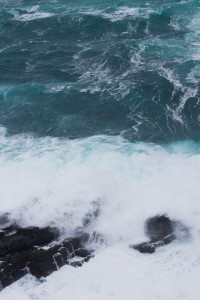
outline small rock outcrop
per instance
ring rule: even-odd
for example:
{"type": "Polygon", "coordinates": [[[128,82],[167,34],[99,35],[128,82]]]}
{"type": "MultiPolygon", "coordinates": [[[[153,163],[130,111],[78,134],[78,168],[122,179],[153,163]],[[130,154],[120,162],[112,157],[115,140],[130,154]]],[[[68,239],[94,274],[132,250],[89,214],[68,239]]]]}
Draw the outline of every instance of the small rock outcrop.
{"type": "Polygon", "coordinates": [[[152,242],[157,242],[163,240],[167,237],[171,237],[171,239],[174,239],[175,238],[174,234],[173,221],[171,221],[166,215],[162,215],[160,216],[156,216],[148,219],[145,223],[145,232],[146,234],[152,242]]]}
{"type": "Polygon", "coordinates": [[[168,216],[164,215],[159,215],[148,219],[145,223],[145,233],[149,239],[147,242],[140,243],[135,245],[131,245],[130,247],[142,253],[146,253],[151,254],[155,252],[157,248],[166,245],[170,243],[174,240],[178,238],[179,239],[184,239],[189,237],[190,235],[188,227],[187,227],[180,222],[171,220],[168,216]]]}

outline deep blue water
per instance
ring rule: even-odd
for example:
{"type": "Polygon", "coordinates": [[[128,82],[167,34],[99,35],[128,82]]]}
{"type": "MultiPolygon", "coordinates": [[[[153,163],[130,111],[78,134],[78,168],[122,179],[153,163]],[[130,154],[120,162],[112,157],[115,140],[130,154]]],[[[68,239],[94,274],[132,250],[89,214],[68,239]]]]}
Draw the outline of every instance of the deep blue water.
{"type": "Polygon", "coordinates": [[[187,1],[169,0],[164,1],[153,0],[121,1],[117,0],[97,1],[62,0],[40,1],[34,0],[26,1],[0,0],[0,125],[6,127],[8,134],[28,133],[38,136],[52,136],[70,138],[88,137],[96,134],[119,135],[131,141],[141,141],[164,142],[187,139],[200,140],[200,2],[196,0],[187,1]]]}

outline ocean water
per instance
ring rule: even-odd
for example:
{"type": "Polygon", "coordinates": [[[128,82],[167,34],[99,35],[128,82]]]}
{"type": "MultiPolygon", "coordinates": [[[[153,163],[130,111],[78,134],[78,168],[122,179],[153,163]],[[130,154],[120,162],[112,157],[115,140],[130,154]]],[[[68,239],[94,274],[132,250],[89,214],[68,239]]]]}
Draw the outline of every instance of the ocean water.
{"type": "Polygon", "coordinates": [[[200,252],[200,85],[200,2],[193,0],[186,1],[170,0],[109,0],[105,1],[53,0],[46,1],[34,0],[0,0],[0,213],[8,212],[23,226],[35,225],[40,226],[50,225],[59,227],[63,236],[73,235],[74,231],[81,227],[85,215],[98,205],[101,215],[86,229],[90,233],[97,232],[103,237],[90,245],[95,249],[95,258],[81,268],[65,266],[41,282],[28,275],[0,292],[0,299],[41,300],[65,299],[88,300],[107,299],[166,300],[199,300],[200,252]],[[169,245],[159,248],[154,255],[144,255],[129,248],[130,244],[146,240],[143,228],[144,222],[148,217],[166,213],[171,218],[180,221],[190,228],[191,238],[187,240],[175,241],[169,245]]]}

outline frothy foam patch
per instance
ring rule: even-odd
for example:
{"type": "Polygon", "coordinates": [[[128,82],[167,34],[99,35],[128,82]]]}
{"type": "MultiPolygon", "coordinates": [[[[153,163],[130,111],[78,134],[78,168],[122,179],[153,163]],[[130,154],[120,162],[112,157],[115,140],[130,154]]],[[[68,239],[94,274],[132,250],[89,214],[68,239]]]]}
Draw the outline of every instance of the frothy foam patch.
{"type": "Polygon", "coordinates": [[[119,21],[125,19],[126,17],[130,17],[137,18],[137,17],[148,18],[150,13],[156,12],[152,9],[148,8],[128,7],[125,6],[118,9],[113,12],[108,12],[105,10],[96,9],[86,10],[81,11],[82,14],[98,16],[101,16],[102,18],[109,19],[114,22],[117,21],[119,21]]]}
{"type": "Polygon", "coordinates": [[[133,144],[127,142],[120,138],[100,136],[73,141],[51,138],[35,138],[28,136],[5,136],[1,145],[0,174],[1,178],[0,185],[1,212],[11,211],[12,217],[20,221],[22,225],[33,225],[44,226],[49,224],[58,226],[68,234],[81,225],[85,214],[92,209],[94,201],[99,201],[101,213],[99,217],[89,230],[95,230],[107,236],[110,243],[121,240],[133,241],[143,237],[143,224],[146,218],[161,213],[168,213],[172,218],[179,219],[192,228],[200,229],[200,225],[198,220],[200,212],[199,195],[200,157],[197,150],[199,146],[189,143],[190,147],[183,144],[177,148],[173,146],[165,148],[152,144],[137,143],[133,144]],[[180,154],[180,148],[186,149],[180,154]],[[195,151],[191,156],[191,149],[195,151]]]}
{"type": "Polygon", "coordinates": [[[115,246],[106,248],[97,254],[95,258],[81,268],[74,268],[69,266],[65,266],[58,271],[49,276],[43,284],[39,284],[32,276],[27,276],[1,292],[0,299],[12,300],[14,296],[24,300],[32,299],[43,300],[52,300],[59,299],[63,300],[67,298],[81,300],[92,300],[113,299],[118,300],[123,298],[128,300],[135,299],[163,300],[168,299],[176,300],[179,299],[197,299],[199,285],[198,280],[200,272],[198,248],[187,244],[181,246],[177,244],[167,246],[167,249],[161,249],[153,256],[143,255],[133,251],[122,244],[116,244],[115,246]],[[193,251],[192,257],[189,253],[193,251]]]}
{"type": "Polygon", "coordinates": [[[22,12],[14,11],[12,11],[15,20],[24,22],[26,21],[30,21],[38,19],[48,18],[56,14],[48,12],[42,12],[38,10],[40,9],[39,5],[35,5],[37,6],[30,7],[23,10],[23,14],[22,12]]]}
{"type": "Polygon", "coordinates": [[[14,19],[20,21],[31,21],[37,19],[41,19],[50,17],[54,15],[53,13],[39,12],[34,13],[21,15],[16,15],[14,19]]]}

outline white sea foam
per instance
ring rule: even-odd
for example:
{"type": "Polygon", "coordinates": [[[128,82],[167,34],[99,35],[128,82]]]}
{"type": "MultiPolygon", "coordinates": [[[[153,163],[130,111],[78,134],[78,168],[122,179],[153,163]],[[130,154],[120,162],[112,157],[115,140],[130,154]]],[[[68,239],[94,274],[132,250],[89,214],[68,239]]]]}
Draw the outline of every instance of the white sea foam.
{"type": "Polygon", "coordinates": [[[40,11],[40,9],[39,5],[37,5],[35,6],[26,8],[25,10],[24,8],[24,13],[19,13],[18,11],[12,10],[13,15],[15,20],[24,22],[29,21],[35,20],[38,19],[48,18],[56,14],[53,13],[40,11]]]}
{"type": "Polygon", "coordinates": [[[99,232],[107,237],[108,243],[102,247],[97,246],[97,252],[95,258],[81,268],[76,269],[66,266],[48,277],[46,282],[41,284],[32,277],[28,276],[2,291],[0,295],[0,299],[7,300],[15,298],[24,300],[31,299],[80,299],[119,299],[123,297],[128,300],[135,298],[143,300],[188,299],[197,300],[198,279],[200,274],[200,256],[199,251],[200,233],[200,210],[199,191],[200,163],[200,144],[191,142],[169,144],[162,147],[154,144],[136,143],[129,143],[118,137],[98,136],[74,141],[52,138],[35,138],[28,136],[6,136],[6,130],[2,128],[0,136],[1,153],[0,160],[0,206],[1,212],[10,211],[13,217],[19,220],[22,225],[35,225],[44,226],[50,224],[56,225],[63,229],[64,234],[71,234],[75,228],[81,226],[84,215],[91,209],[94,201],[100,203],[100,216],[88,230],[99,232]],[[180,220],[191,228],[192,240],[185,242],[175,242],[165,247],[159,249],[155,255],[143,255],[128,248],[130,244],[145,239],[143,231],[143,224],[146,218],[152,215],[166,213],[172,218],[180,220]]]}
{"type": "Polygon", "coordinates": [[[198,296],[199,258],[198,249],[189,245],[178,245],[168,246],[167,249],[161,249],[153,256],[146,256],[135,252],[120,243],[114,246],[104,249],[97,255],[95,259],[86,264],[81,269],[76,269],[66,266],[57,272],[48,277],[46,282],[40,285],[33,278],[28,276],[2,292],[0,298],[10,300],[14,297],[21,300],[34,299],[39,299],[43,300],[50,299],[54,300],[59,299],[96,300],[121,299],[162,300],[170,299],[174,300],[187,299],[191,299],[198,300],[198,296]],[[193,250],[193,259],[188,255],[193,250]]]}
{"type": "MultiPolygon", "coordinates": [[[[172,94],[171,101],[173,104],[173,98],[174,96],[176,91],[181,91],[182,95],[179,102],[176,107],[172,107],[168,104],[167,103],[166,107],[171,118],[178,122],[179,122],[184,125],[184,121],[182,117],[182,111],[184,108],[187,102],[190,99],[198,95],[198,86],[194,87],[187,87],[183,85],[179,79],[179,77],[177,74],[176,75],[172,69],[166,68],[162,65],[159,72],[162,77],[166,78],[169,82],[173,84],[174,88],[174,92],[172,94]]],[[[188,82],[190,79],[190,82],[197,83],[197,82],[198,81],[194,82],[194,71],[196,70],[192,70],[188,76],[188,82]]]]}
{"type": "Polygon", "coordinates": [[[53,13],[41,12],[35,12],[37,13],[25,14],[21,15],[17,15],[13,18],[16,20],[25,22],[26,21],[31,21],[37,19],[41,19],[50,17],[54,15],[53,13]]]}
{"type": "Polygon", "coordinates": [[[81,13],[84,14],[89,15],[100,16],[103,18],[111,20],[113,22],[122,20],[128,17],[136,18],[140,17],[144,18],[148,18],[150,13],[152,13],[156,11],[154,10],[149,8],[145,8],[131,7],[123,6],[125,7],[121,7],[113,12],[107,12],[107,10],[100,9],[82,10],[81,13]]]}

